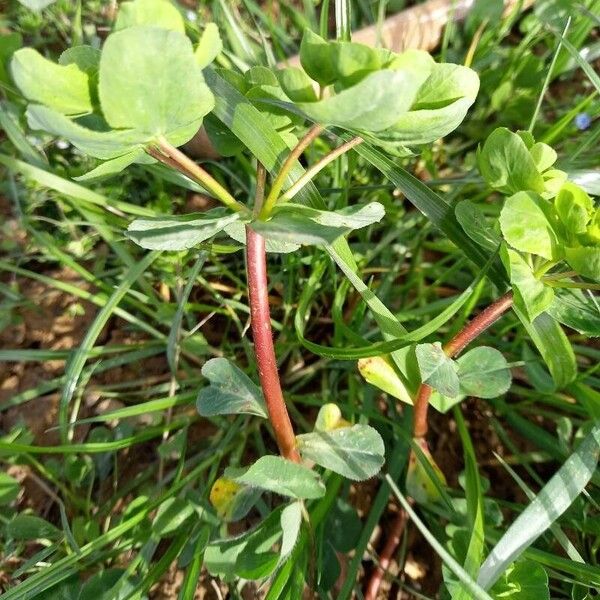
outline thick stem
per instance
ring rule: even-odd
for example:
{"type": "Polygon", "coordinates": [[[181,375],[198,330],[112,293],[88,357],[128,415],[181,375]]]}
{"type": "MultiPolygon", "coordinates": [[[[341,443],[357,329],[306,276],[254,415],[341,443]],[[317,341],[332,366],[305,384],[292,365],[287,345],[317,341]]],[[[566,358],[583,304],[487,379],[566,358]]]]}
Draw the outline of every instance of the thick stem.
{"type": "MultiPolygon", "coordinates": [[[[513,304],[513,292],[508,292],[486,308],[472,320],[453,338],[444,347],[445,353],[450,357],[456,357],[469,344],[497,321],[513,304]]],[[[423,383],[419,388],[414,404],[413,429],[413,438],[424,438],[428,429],[427,417],[429,402],[433,389],[428,385],[423,383]]]]}
{"type": "Polygon", "coordinates": [[[264,219],[268,217],[277,201],[286,179],[294,163],[308,147],[322,132],[324,128],[322,125],[314,125],[298,143],[289,154],[281,168],[273,184],[260,213],[260,218],[264,219]]]}
{"type": "Polygon", "coordinates": [[[385,574],[389,568],[393,556],[399,544],[407,522],[408,516],[405,510],[400,508],[395,520],[388,535],[386,543],[379,557],[379,562],[368,583],[364,597],[365,600],[376,600],[380,586],[385,574]]]}
{"type": "Polygon", "coordinates": [[[295,436],[283,396],[276,362],[270,318],[266,264],[265,239],[246,225],[246,251],[248,286],[251,316],[251,324],[259,376],[269,416],[280,452],[282,456],[295,462],[300,462],[300,457],[296,445],[295,436]]]}

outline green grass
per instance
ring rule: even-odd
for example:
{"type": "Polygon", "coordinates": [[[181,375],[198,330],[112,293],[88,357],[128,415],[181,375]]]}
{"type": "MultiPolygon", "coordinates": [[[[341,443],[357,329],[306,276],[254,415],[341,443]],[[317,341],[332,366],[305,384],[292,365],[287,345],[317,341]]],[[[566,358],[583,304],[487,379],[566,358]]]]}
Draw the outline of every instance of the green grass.
{"type": "MultiPolygon", "coordinates": [[[[256,381],[257,372],[248,335],[249,315],[243,254],[222,236],[189,253],[146,254],[124,237],[123,228],[134,217],[182,211],[193,192],[156,169],[136,165],[117,177],[84,186],[70,179],[92,167],[90,160],[46,137],[27,130],[20,113],[25,105],[10,87],[3,86],[0,124],[5,133],[0,144],[1,193],[10,208],[0,224],[0,362],[0,378],[46,368],[46,375],[0,399],[0,461],[5,472],[26,475],[24,483],[0,480],[0,599],[55,598],[104,570],[107,598],[163,597],[160,585],[176,567],[183,572],[178,598],[192,598],[196,585],[211,588],[202,560],[207,541],[228,534],[208,501],[211,486],[227,466],[240,466],[277,448],[269,428],[243,416],[200,418],[194,406],[197,390],[206,384],[199,370],[214,355],[232,358],[256,381]],[[58,315],[90,316],[87,327],[69,344],[57,348],[14,335],[53,289],[65,299],[58,315]],[[23,423],[6,427],[15,411],[25,423],[54,394],[56,414],[42,435],[55,441],[47,448],[23,423]],[[169,514],[169,527],[157,526],[156,509],[174,499],[186,508],[169,514]],[[41,532],[42,522],[21,519],[29,514],[55,526],[41,532]],[[24,495],[42,489],[43,502],[24,495]],[[43,287],[42,295],[31,297],[33,283],[43,287]],[[76,278],[62,279],[67,268],[76,278]]],[[[485,27],[472,62],[483,82],[478,100],[459,130],[416,157],[398,159],[366,146],[336,161],[299,194],[299,201],[334,209],[374,199],[386,206],[385,220],[351,236],[352,257],[343,245],[327,252],[311,248],[269,257],[273,328],[283,384],[298,433],[310,432],[319,406],[335,401],[348,421],[370,421],[386,441],[386,464],[381,478],[353,486],[330,474],[327,495],[309,507],[314,527],[311,538],[302,537],[288,567],[271,581],[269,598],[295,597],[302,578],[302,543],[312,549],[307,579],[321,584],[320,597],[349,598],[363,589],[383,544],[372,537],[379,524],[385,531],[393,517],[387,506],[392,497],[415,515],[409,527],[429,542],[397,549],[401,561],[409,554],[429,568],[426,580],[412,580],[396,568],[388,575],[394,590],[417,590],[412,597],[445,597],[427,581],[440,583],[435,554],[442,559],[446,583],[467,582],[472,597],[490,597],[473,583],[488,552],[598,422],[600,393],[597,343],[569,330],[578,368],[576,383],[556,392],[535,341],[546,332],[526,329],[515,314],[506,315],[480,341],[499,349],[516,370],[513,385],[504,399],[463,403],[452,412],[433,417],[431,447],[448,480],[447,502],[411,508],[403,488],[410,437],[410,412],[362,381],[355,363],[359,357],[393,351],[399,361],[407,341],[448,341],[476,311],[495,299],[504,283],[501,267],[480,252],[454,218],[453,205],[461,199],[486,200],[485,211],[491,218],[499,215],[500,199],[490,195],[475,169],[475,149],[496,126],[531,130],[558,150],[560,167],[584,177],[596,194],[600,180],[597,65],[582,48],[598,56],[597,21],[577,8],[559,54],[556,46],[565,22],[549,25],[532,13],[485,27]],[[324,583],[337,563],[329,538],[335,526],[347,532],[343,554],[345,579],[335,591],[324,583]],[[590,129],[579,132],[573,120],[583,110],[595,119],[590,129]],[[352,276],[353,260],[361,277],[352,276]]],[[[586,488],[545,534],[525,548],[523,558],[547,574],[552,599],[594,598],[600,583],[598,559],[600,480],[592,465],[586,488]]],[[[303,26],[318,28],[319,14],[312,3],[271,5],[250,1],[205,3],[187,26],[193,36],[204,19],[214,15],[226,43],[220,66],[267,64],[295,51],[303,26]]],[[[54,57],[78,38],[92,43],[109,23],[104,2],[83,2],[80,16],[75,3],[59,1],[39,15],[12,1],[1,27],[22,33],[28,44],[54,57]]],[[[231,102],[218,104],[216,111],[270,171],[280,162],[285,143],[265,128],[243,129],[230,110],[236,95],[217,81],[231,102]]],[[[249,153],[204,166],[242,201],[253,194],[255,170],[249,153]]],[[[475,25],[452,27],[444,41],[445,59],[463,63],[475,25]]],[[[341,13],[350,5],[352,29],[376,20],[384,3],[335,2],[341,13]]],[[[268,496],[243,524],[248,530],[278,502],[268,496]]],[[[322,156],[336,139],[327,136],[306,154],[310,161],[322,156]]],[[[225,597],[241,598],[239,582],[218,582],[225,597]]],[[[59,324],[49,318],[45,325],[60,341],[59,324]]],[[[599,3],[587,3],[597,15],[599,3]]]]}

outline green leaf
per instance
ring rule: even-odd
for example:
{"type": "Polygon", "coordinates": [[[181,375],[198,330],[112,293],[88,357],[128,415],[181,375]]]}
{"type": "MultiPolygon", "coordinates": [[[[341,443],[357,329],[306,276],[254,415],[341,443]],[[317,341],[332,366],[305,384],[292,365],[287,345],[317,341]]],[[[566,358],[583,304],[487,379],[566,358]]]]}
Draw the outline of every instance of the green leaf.
{"type": "Polygon", "coordinates": [[[581,234],[586,232],[587,226],[591,219],[594,211],[594,203],[587,193],[577,185],[571,182],[566,182],[562,187],[555,199],[555,209],[561,221],[567,230],[573,234],[581,234]]]}
{"type": "Polygon", "coordinates": [[[442,348],[441,343],[436,342],[432,344],[420,344],[416,346],[416,356],[421,375],[422,381],[436,390],[445,396],[454,397],[459,394],[459,379],[457,373],[457,367],[454,361],[447,356],[442,348]]]}
{"type": "Polygon", "coordinates": [[[252,465],[243,469],[228,468],[225,472],[226,477],[238,483],[298,499],[313,499],[322,497],[325,493],[325,487],[316,473],[306,467],[278,456],[262,456],[252,465]]]}
{"type": "Polygon", "coordinates": [[[494,398],[507,392],[511,383],[511,373],[506,360],[500,351],[490,347],[482,346],[468,351],[457,359],[458,375],[460,382],[460,393],[481,398],[494,398]]]}
{"type": "Polygon", "coordinates": [[[18,514],[6,524],[6,535],[9,537],[19,541],[25,541],[41,539],[56,540],[60,539],[62,535],[61,531],[47,521],[34,515],[18,514]]]}
{"type": "Polygon", "coordinates": [[[168,251],[179,251],[189,249],[210,238],[230,224],[238,220],[240,215],[219,207],[203,213],[196,213],[178,216],[143,218],[136,219],[130,224],[127,230],[127,237],[144,248],[168,251]]]}
{"type": "Polygon", "coordinates": [[[554,296],[554,290],[536,278],[530,266],[524,258],[517,252],[503,245],[501,249],[501,256],[508,272],[513,290],[515,302],[531,321],[549,308],[552,303],[554,296]]]}
{"type": "Polygon", "coordinates": [[[147,142],[164,135],[172,145],[181,145],[193,137],[200,127],[203,117],[214,107],[214,97],[204,82],[201,71],[197,64],[190,40],[183,34],[173,31],[151,27],[135,26],[111,34],[104,44],[100,65],[99,95],[104,117],[113,129],[136,129],[147,142]]]}
{"type": "Polygon", "coordinates": [[[99,572],[92,576],[82,585],[78,582],[77,587],[79,590],[78,600],[125,600],[132,595],[136,587],[133,581],[127,577],[124,569],[111,568],[99,572]]]}
{"type": "Polygon", "coordinates": [[[582,247],[565,248],[565,254],[567,263],[578,273],[583,276],[600,282],[600,247],[582,247]]]}
{"type": "Polygon", "coordinates": [[[517,558],[564,513],[584,489],[595,471],[600,453],[600,425],[594,425],[576,450],[565,462],[558,471],[543,488],[527,508],[521,513],[494,547],[483,564],[478,576],[478,583],[487,590],[497,581],[508,565],[517,558]]]}
{"type": "Polygon", "coordinates": [[[323,38],[313,32],[309,29],[305,29],[300,48],[300,61],[303,68],[310,77],[322,86],[328,85],[334,81],[337,75],[334,64],[334,59],[331,47],[323,38]]]}
{"type": "MultiPolygon", "coordinates": [[[[296,251],[300,248],[299,244],[272,239],[266,239],[265,242],[266,251],[270,253],[288,253],[296,251]]],[[[225,233],[228,235],[234,240],[246,246],[246,225],[243,221],[237,220],[227,225],[224,229],[225,233]]]]}
{"type": "Polygon", "coordinates": [[[463,66],[448,63],[434,64],[430,75],[418,91],[410,110],[400,117],[388,131],[384,132],[382,139],[405,145],[414,145],[430,143],[449,134],[457,128],[464,119],[468,110],[475,100],[479,89],[479,79],[475,71],[463,66]]]}
{"type": "Polygon", "coordinates": [[[58,112],[45,106],[32,104],[28,106],[26,114],[30,128],[36,130],[43,130],[57,136],[65,138],[81,151],[91,156],[102,159],[111,159],[124,156],[140,149],[142,141],[138,132],[131,130],[122,130],[117,132],[103,131],[95,131],[82,126],[58,112]]]}
{"type": "Polygon", "coordinates": [[[468,200],[458,202],[455,208],[455,214],[457,219],[464,231],[472,240],[491,253],[496,251],[501,242],[501,237],[493,228],[487,220],[484,213],[477,204],[468,200]]]}
{"type": "Polygon", "coordinates": [[[446,480],[443,473],[433,458],[429,450],[426,442],[422,440],[413,439],[413,449],[410,453],[406,479],[406,491],[417,503],[422,504],[432,503],[436,502],[442,498],[442,492],[443,488],[446,484],[446,480]]]}
{"type": "Polygon", "coordinates": [[[39,12],[54,3],[57,0],[19,0],[19,3],[33,11],[39,12]]]}
{"type": "Polygon", "coordinates": [[[281,509],[277,509],[269,514],[257,527],[236,537],[212,541],[206,548],[204,556],[204,563],[209,573],[227,579],[231,579],[237,575],[249,579],[260,579],[269,576],[277,566],[280,555],[272,550],[273,546],[282,536],[281,525],[281,509]]]}
{"type": "Polygon", "coordinates": [[[301,205],[289,203],[282,204],[274,209],[272,216],[268,221],[255,221],[249,225],[267,239],[287,243],[316,244],[330,244],[341,236],[353,230],[365,227],[381,220],[384,215],[384,207],[376,201],[365,205],[353,205],[337,211],[322,211],[301,205]]]}
{"type": "Polygon", "coordinates": [[[205,28],[201,36],[197,47],[194,54],[198,65],[201,69],[203,69],[214,61],[221,52],[223,47],[218,27],[215,23],[208,23],[205,28]]]}
{"type": "Polygon", "coordinates": [[[170,497],[159,506],[157,513],[152,524],[152,529],[154,533],[160,537],[168,537],[176,534],[194,512],[194,506],[188,501],[179,497],[170,497]]]}
{"type": "Polygon", "coordinates": [[[375,356],[358,360],[358,369],[363,378],[369,383],[398,399],[408,404],[412,405],[413,401],[406,387],[389,360],[381,356],[375,356]]]}
{"type": "Polygon", "coordinates": [[[478,155],[478,161],[480,172],[490,186],[498,191],[508,194],[514,194],[521,191],[533,191],[541,193],[544,189],[544,181],[529,150],[521,137],[505,128],[498,128],[488,137],[478,155]]]}
{"type": "Polygon", "coordinates": [[[296,105],[313,120],[322,124],[339,126],[343,128],[374,132],[378,132],[392,127],[400,118],[402,114],[407,112],[415,99],[422,80],[417,74],[407,70],[400,71],[382,70],[370,74],[357,84],[334,95],[315,102],[301,102],[296,105]]]}
{"type": "Polygon", "coordinates": [[[119,7],[114,27],[115,31],[139,25],[160,27],[169,30],[185,33],[185,23],[178,9],[168,0],[132,0],[134,1],[123,2],[119,7]]]}
{"type": "Polygon", "coordinates": [[[591,293],[575,289],[556,289],[554,298],[552,303],[548,310],[549,313],[554,319],[588,337],[600,337],[600,305],[597,299],[593,297],[591,293]]]}
{"type": "Polygon", "coordinates": [[[279,84],[288,98],[295,102],[313,102],[317,101],[317,96],[313,86],[313,83],[306,73],[299,68],[295,67],[284,68],[275,72],[279,84]]]}
{"type": "Polygon", "coordinates": [[[132,164],[147,156],[145,152],[141,147],[126,154],[103,162],[95,168],[79,176],[72,178],[77,181],[88,181],[106,177],[120,173],[126,168],[132,164]]]}
{"type": "Polygon", "coordinates": [[[60,56],[58,61],[60,65],[66,66],[74,64],[91,78],[98,73],[101,54],[101,50],[88,45],[80,45],[66,49],[60,56]]]}
{"type": "Polygon", "coordinates": [[[0,506],[10,504],[18,497],[20,488],[19,482],[6,473],[0,471],[0,506]]]}
{"type": "Polygon", "coordinates": [[[199,414],[205,417],[224,414],[251,414],[267,418],[267,413],[263,395],[259,387],[242,371],[230,361],[224,358],[213,358],[206,362],[202,368],[202,375],[209,380],[210,385],[200,390],[196,404],[199,414]]]}
{"type": "Polygon", "coordinates": [[[384,446],[382,438],[374,428],[366,425],[355,425],[351,427],[343,427],[329,431],[317,431],[297,436],[298,448],[304,459],[313,460],[317,464],[352,480],[361,481],[371,478],[378,473],[384,462],[384,446]]]}
{"type": "Polygon", "coordinates": [[[550,595],[548,579],[548,575],[545,570],[538,562],[524,560],[517,562],[510,566],[496,583],[490,591],[495,597],[504,600],[550,600],[550,595]]]}
{"type": "Polygon", "coordinates": [[[92,111],[88,75],[75,64],[59,65],[45,58],[38,52],[31,48],[23,48],[14,53],[10,67],[12,76],[18,88],[28,100],[44,104],[65,115],[84,114],[92,111]]]}
{"type": "Polygon", "coordinates": [[[511,246],[520,251],[535,254],[550,260],[557,257],[558,252],[558,241],[556,233],[548,219],[546,211],[550,205],[540,196],[531,192],[518,192],[506,200],[500,215],[500,225],[504,237],[511,246]]]}
{"type": "Polygon", "coordinates": [[[299,500],[291,503],[282,510],[281,515],[281,520],[282,538],[280,552],[280,560],[287,558],[294,548],[299,537],[302,520],[302,504],[299,500]]]}

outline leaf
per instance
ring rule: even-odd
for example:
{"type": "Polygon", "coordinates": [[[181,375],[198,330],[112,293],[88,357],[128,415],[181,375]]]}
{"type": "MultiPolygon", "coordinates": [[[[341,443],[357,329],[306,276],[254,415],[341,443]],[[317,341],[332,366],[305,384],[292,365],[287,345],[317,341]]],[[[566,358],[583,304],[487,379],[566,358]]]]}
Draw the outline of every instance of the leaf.
{"type": "Polygon", "coordinates": [[[406,403],[412,405],[413,402],[408,391],[389,360],[382,356],[375,356],[358,360],[358,369],[363,378],[370,384],[406,403]]]}
{"type": "Polygon", "coordinates": [[[60,539],[62,535],[61,531],[47,521],[39,517],[33,515],[17,514],[6,525],[6,536],[19,541],[25,541],[41,539],[56,540],[60,539]]]}
{"type": "Polygon", "coordinates": [[[575,184],[567,181],[562,187],[556,196],[554,204],[557,214],[565,227],[571,234],[580,234],[586,232],[588,224],[592,217],[594,210],[594,204],[592,200],[585,191],[575,184]]]}
{"type": "Polygon", "coordinates": [[[311,80],[302,69],[295,67],[290,67],[278,70],[275,74],[280,85],[286,96],[294,102],[314,102],[318,99],[311,80]]]}
{"type": "Polygon", "coordinates": [[[60,56],[58,61],[60,65],[66,66],[72,64],[76,65],[79,69],[88,75],[93,82],[93,76],[97,74],[99,67],[101,52],[99,49],[88,45],[80,45],[66,49],[60,56]]]}
{"type": "Polygon", "coordinates": [[[19,482],[6,473],[0,471],[0,506],[11,504],[19,495],[20,487],[19,482]]]}
{"type": "Polygon", "coordinates": [[[440,491],[446,484],[445,476],[433,458],[427,446],[426,442],[422,440],[414,439],[413,443],[417,445],[417,451],[413,450],[410,451],[406,480],[406,491],[417,503],[422,504],[434,503],[442,498],[440,491]]]}
{"type": "Polygon", "coordinates": [[[382,70],[370,74],[355,85],[327,98],[314,102],[300,102],[296,105],[313,120],[319,123],[338,126],[344,128],[372,132],[378,132],[394,126],[403,114],[407,112],[415,100],[419,86],[422,84],[422,76],[407,70],[382,70]]]}
{"type": "Polygon", "coordinates": [[[218,27],[215,23],[207,23],[194,53],[198,66],[203,69],[215,60],[217,56],[221,53],[223,46],[218,27]]]}
{"type": "Polygon", "coordinates": [[[585,293],[580,290],[574,289],[556,289],[553,301],[548,310],[549,313],[554,319],[588,337],[600,337],[600,304],[598,300],[592,296],[590,292],[585,293]]]}
{"type": "Polygon", "coordinates": [[[32,104],[28,106],[26,114],[30,128],[36,130],[43,130],[57,136],[65,138],[81,151],[91,156],[102,159],[113,159],[133,152],[140,149],[143,141],[138,132],[131,130],[122,130],[117,132],[103,131],[95,131],[82,126],[53,109],[40,105],[32,104]]]}
{"type": "Polygon", "coordinates": [[[119,7],[114,27],[115,31],[135,26],[145,25],[146,26],[153,26],[175,31],[185,34],[185,23],[180,13],[174,5],[168,0],[132,0],[134,1],[123,2],[119,7]]]}
{"type": "Polygon", "coordinates": [[[315,431],[328,432],[338,428],[352,425],[342,417],[341,411],[337,404],[331,403],[326,403],[320,407],[314,426],[315,431]]]}
{"type": "MultiPolygon", "coordinates": [[[[301,246],[298,244],[270,239],[266,239],[265,242],[266,251],[270,253],[288,253],[296,251],[301,246]]],[[[225,233],[228,235],[234,240],[246,246],[246,225],[242,221],[238,220],[227,225],[224,229],[225,233]]]]}
{"type": "Polygon", "coordinates": [[[242,371],[230,361],[224,358],[213,358],[206,362],[202,368],[202,375],[209,380],[210,385],[200,390],[196,404],[199,414],[205,417],[224,414],[251,414],[267,418],[267,413],[263,395],[259,387],[242,371]]]}
{"type": "Polygon", "coordinates": [[[34,11],[39,12],[54,3],[57,0],[18,0],[20,4],[34,11]]]}
{"type": "Polygon", "coordinates": [[[196,62],[190,40],[183,34],[173,31],[151,27],[135,26],[111,34],[104,44],[100,64],[99,95],[104,117],[112,129],[136,129],[148,142],[164,135],[175,146],[181,145],[193,137],[200,127],[203,117],[214,107],[214,97],[204,82],[201,71],[196,62]]]}
{"type": "Polygon", "coordinates": [[[501,243],[501,237],[493,228],[486,219],[484,212],[480,209],[478,205],[468,200],[464,200],[457,203],[455,210],[455,214],[458,221],[466,234],[475,242],[490,252],[495,252],[501,243]]]}
{"type": "Polygon", "coordinates": [[[257,527],[236,537],[212,541],[206,548],[204,556],[204,563],[209,573],[227,579],[232,579],[235,575],[249,579],[260,579],[269,575],[277,566],[280,555],[272,550],[273,546],[282,536],[281,525],[281,509],[275,509],[257,527]]]}
{"type": "Polygon", "coordinates": [[[15,52],[11,61],[10,70],[16,85],[28,100],[44,104],[65,115],[85,114],[92,111],[92,104],[90,96],[88,75],[75,64],[59,65],[45,58],[38,52],[31,48],[24,48],[15,52]]]}
{"type": "Polygon", "coordinates": [[[125,575],[128,573],[123,569],[112,568],[103,570],[89,578],[84,584],[78,583],[77,588],[79,591],[78,600],[125,600],[131,597],[135,590],[136,586],[133,580],[125,575]]]}
{"type": "Polygon", "coordinates": [[[565,254],[567,263],[578,273],[583,276],[600,282],[600,247],[582,247],[565,248],[565,254]]]}
{"type": "Polygon", "coordinates": [[[548,575],[543,567],[538,563],[533,561],[523,560],[515,563],[508,568],[503,575],[490,590],[494,597],[509,600],[550,600],[550,595],[548,579],[548,575]]]}
{"type": "Polygon", "coordinates": [[[554,290],[536,278],[530,266],[524,258],[517,252],[503,245],[501,251],[501,255],[508,272],[513,289],[515,303],[522,309],[531,321],[549,308],[552,303],[554,296],[554,290]]]}
{"type": "Polygon", "coordinates": [[[468,351],[457,359],[458,375],[460,382],[460,393],[481,398],[494,398],[507,392],[511,383],[511,373],[506,360],[500,351],[490,347],[482,346],[468,351]]]}
{"type": "Polygon", "coordinates": [[[203,213],[196,213],[177,216],[142,218],[134,220],[128,227],[126,235],[133,241],[144,248],[168,251],[179,251],[191,248],[212,237],[228,225],[238,220],[240,215],[228,211],[220,207],[203,213]]]}
{"type": "Polygon", "coordinates": [[[416,356],[421,375],[422,381],[445,396],[454,397],[459,394],[459,381],[456,364],[445,353],[442,348],[441,343],[437,342],[431,344],[420,344],[416,346],[416,356]]]}
{"type": "Polygon", "coordinates": [[[520,251],[535,254],[550,260],[557,256],[558,238],[546,214],[546,207],[547,201],[540,196],[531,192],[518,192],[506,200],[500,215],[500,224],[504,238],[511,246],[520,251]]]}
{"type": "Polygon", "coordinates": [[[93,180],[117,174],[124,170],[125,168],[138,161],[143,157],[147,156],[145,152],[141,147],[126,154],[103,162],[95,168],[79,176],[72,178],[77,181],[86,181],[93,180]]]}
{"type": "Polygon", "coordinates": [[[158,509],[152,525],[153,532],[160,537],[168,537],[178,533],[181,528],[194,512],[194,506],[188,501],[179,497],[170,497],[161,504],[158,509]]]}
{"type": "Polygon", "coordinates": [[[431,74],[419,90],[409,111],[400,117],[388,131],[384,132],[382,139],[405,145],[413,145],[430,143],[449,134],[457,128],[464,119],[468,110],[474,102],[479,89],[479,79],[475,71],[463,66],[448,63],[434,64],[431,74]]]}
{"type": "Polygon", "coordinates": [[[478,163],[481,174],[487,182],[493,189],[508,194],[513,194],[523,191],[532,191],[541,193],[544,189],[544,181],[525,143],[521,137],[505,128],[501,127],[494,130],[487,139],[478,155],[478,163]]]}
{"type": "Polygon", "coordinates": [[[362,481],[370,478],[378,473],[384,462],[384,446],[382,438],[374,428],[366,425],[353,425],[355,426],[338,428],[330,431],[317,431],[297,436],[298,448],[303,458],[313,461],[319,465],[355,481],[362,481]]]}
{"type": "Polygon", "coordinates": [[[600,425],[594,425],[575,451],[565,462],[525,510],[521,513],[494,547],[484,562],[478,576],[478,583],[485,589],[490,589],[511,562],[516,559],[563,514],[583,490],[595,472],[600,452],[600,425]]]}
{"type": "Polygon", "coordinates": [[[241,484],[259,488],[263,490],[298,499],[313,499],[322,497],[325,492],[325,487],[317,474],[306,467],[278,456],[262,456],[252,465],[243,469],[237,469],[229,468],[225,470],[225,477],[241,484]]]}
{"type": "Polygon", "coordinates": [[[340,237],[355,229],[362,228],[379,221],[384,215],[383,205],[373,202],[366,205],[355,205],[336,211],[322,211],[296,204],[287,203],[275,208],[270,219],[266,221],[253,221],[250,226],[267,239],[287,243],[298,243],[311,245],[330,244],[340,237]]]}
{"type": "Polygon", "coordinates": [[[280,552],[280,560],[287,558],[294,548],[299,536],[302,519],[302,504],[299,500],[291,503],[282,510],[281,515],[281,520],[282,538],[280,552]]]}
{"type": "Polygon", "coordinates": [[[328,85],[334,81],[337,75],[334,64],[334,58],[331,49],[332,47],[321,37],[307,28],[304,32],[300,47],[299,57],[303,68],[310,77],[322,86],[328,85]]]}
{"type": "Polygon", "coordinates": [[[228,522],[234,522],[244,518],[256,503],[262,494],[262,490],[241,485],[225,477],[221,477],[216,480],[211,489],[209,498],[211,503],[215,508],[219,516],[224,520],[228,522]]]}

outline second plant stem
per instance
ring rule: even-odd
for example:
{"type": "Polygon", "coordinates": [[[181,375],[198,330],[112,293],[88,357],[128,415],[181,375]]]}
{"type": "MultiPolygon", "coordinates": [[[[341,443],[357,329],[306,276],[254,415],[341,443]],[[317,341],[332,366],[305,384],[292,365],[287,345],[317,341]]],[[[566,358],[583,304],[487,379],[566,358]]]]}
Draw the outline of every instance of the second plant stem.
{"type": "MultiPolygon", "coordinates": [[[[458,355],[463,349],[492,325],[507,311],[513,306],[513,293],[509,291],[486,308],[474,318],[453,338],[444,346],[445,353],[452,358],[458,355]]],[[[419,388],[414,404],[413,431],[413,438],[423,438],[427,434],[428,428],[427,416],[430,398],[433,390],[429,385],[422,383],[419,388]]]]}

